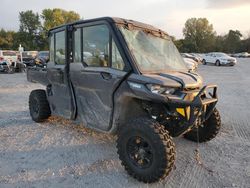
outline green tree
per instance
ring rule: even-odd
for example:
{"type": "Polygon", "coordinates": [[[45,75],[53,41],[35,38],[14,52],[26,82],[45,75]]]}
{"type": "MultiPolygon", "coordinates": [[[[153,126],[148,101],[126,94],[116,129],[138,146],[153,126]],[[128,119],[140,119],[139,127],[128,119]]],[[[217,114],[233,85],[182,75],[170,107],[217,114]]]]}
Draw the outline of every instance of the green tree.
{"type": "Polygon", "coordinates": [[[41,29],[41,24],[40,20],[39,15],[38,13],[35,13],[31,10],[27,10],[29,11],[21,11],[19,14],[20,27],[19,30],[21,32],[26,32],[30,34],[36,34],[37,30],[41,29]]]}
{"type": "Polygon", "coordinates": [[[41,17],[44,21],[43,27],[45,31],[47,31],[54,27],[64,24],[76,21],[80,19],[80,15],[77,13],[73,11],[68,11],[61,9],[56,8],[54,9],[43,9],[41,17]]]}
{"type": "Polygon", "coordinates": [[[236,30],[235,31],[233,30],[229,30],[228,34],[225,36],[224,45],[224,51],[230,53],[232,53],[239,52],[241,47],[241,41],[242,33],[241,35],[240,31],[236,30]]]}
{"type": "Polygon", "coordinates": [[[221,35],[217,36],[216,35],[214,49],[213,51],[225,52],[225,36],[219,36],[221,35]]]}
{"type": "Polygon", "coordinates": [[[57,9],[44,9],[41,15],[32,11],[33,10],[21,11],[19,14],[19,22],[20,24],[18,32],[10,31],[6,31],[3,29],[0,30],[0,49],[17,49],[20,43],[24,48],[26,50],[48,50],[48,45],[47,34],[48,30],[54,27],[64,24],[76,21],[80,19],[80,15],[73,11],[68,11],[61,9],[55,8],[57,9]]]}
{"type": "Polygon", "coordinates": [[[19,13],[19,19],[20,23],[19,32],[16,37],[17,42],[19,42],[24,46],[25,50],[30,50],[39,49],[39,44],[37,43],[37,39],[39,36],[40,31],[41,33],[42,27],[39,15],[38,13],[35,13],[31,10],[26,10],[28,11],[23,11],[19,13]]]}
{"type": "Polygon", "coordinates": [[[246,52],[250,53],[250,37],[246,39],[241,41],[241,43],[240,50],[238,51],[242,52],[246,52]]]}
{"type": "Polygon", "coordinates": [[[209,21],[205,18],[191,18],[186,21],[185,26],[183,30],[184,40],[184,45],[185,49],[188,49],[188,52],[207,52],[212,50],[215,42],[215,37],[216,33],[213,29],[213,25],[209,23],[209,21]]]}
{"type": "Polygon", "coordinates": [[[13,49],[13,45],[15,32],[13,31],[7,31],[3,29],[1,29],[0,32],[0,49],[13,49]]]}
{"type": "Polygon", "coordinates": [[[185,50],[184,45],[184,39],[180,39],[178,40],[173,40],[173,41],[175,45],[178,49],[180,52],[185,52],[188,50],[185,50]]]}

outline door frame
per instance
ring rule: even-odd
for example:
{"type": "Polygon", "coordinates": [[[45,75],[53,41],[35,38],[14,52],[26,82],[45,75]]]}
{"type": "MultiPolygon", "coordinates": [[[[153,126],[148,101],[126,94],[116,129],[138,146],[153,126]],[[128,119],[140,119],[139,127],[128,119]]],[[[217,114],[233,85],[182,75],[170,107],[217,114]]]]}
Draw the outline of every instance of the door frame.
{"type": "MultiPolygon", "coordinates": [[[[109,30],[109,51],[110,59],[107,67],[97,67],[87,66],[83,61],[83,55],[81,55],[81,62],[83,66],[83,70],[84,69],[88,72],[101,72],[102,68],[104,73],[105,72],[123,71],[126,73],[112,93],[112,108],[109,120],[109,126],[107,130],[101,130],[100,128],[100,131],[108,132],[112,127],[114,110],[114,95],[116,91],[124,80],[129,76],[134,69],[130,64],[131,60],[130,56],[126,51],[125,46],[126,48],[125,43],[119,34],[122,34],[114,31],[115,27],[115,25],[105,20],[98,21],[94,21],[85,23],[78,23],[70,25],[72,27],[70,31],[71,33],[71,43],[67,43],[71,45],[71,50],[69,53],[73,52],[72,53],[72,58],[67,61],[68,66],[70,67],[70,63],[74,62],[74,40],[75,42],[74,35],[74,31],[77,29],[81,29],[81,52],[83,52],[83,29],[87,27],[99,25],[106,25],[109,30]],[[120,70],[118,69],[112,68],[112,38],[122,58],[125,65],[125,66],[124,70],[120,70]],[[106,70],[111,69],[108,71],[106,70]]],[[[74,93],[73,99],[75,103],[74,105],[75,107],[75,112],[78,110],[77,109],[77,105],[76,98],[73,85],[71,84],[70,75],[70,71],[68,67],[67,72],[68,70],[69,85],[71,88],[73,95],[74,93]]],[[[76,118],[77,114],[75,113],[75,118],[76,118]]]]}
{"type": "Polygon", "coordinates": [[[69,71],[69,67],[72,57],[71,58],[72,46],[72,26],[70,25],[66,25],[62,27],[60,27],[49,32],[49,36],[50,38],[53,33],[54,43],[54,53],[53,57],[54,61],[50,63],[53,65],[47,64],[50,65],[46,68],[62,69],[63,73],[63,80],[69,90],[70,96],[70,119],[73,120],[75,119],[76,115],[76,110],[77,110],[74,92],[73,89],[70,79],[69,71]],[[65,63],[64,65],[56,64],[55,60],[56,54],[56,33],[63,31],[65,32],[65,63]]]}

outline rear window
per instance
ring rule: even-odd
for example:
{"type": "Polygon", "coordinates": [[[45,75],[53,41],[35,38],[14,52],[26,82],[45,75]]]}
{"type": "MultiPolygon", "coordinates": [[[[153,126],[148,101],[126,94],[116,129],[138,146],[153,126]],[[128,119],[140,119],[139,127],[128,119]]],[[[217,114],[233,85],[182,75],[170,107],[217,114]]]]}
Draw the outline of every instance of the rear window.
{"type": "Polygon", "coordinates": [[[4,51],[3,54],[3,56],[16,56],[16,52],[6,51],[4,51]]]}

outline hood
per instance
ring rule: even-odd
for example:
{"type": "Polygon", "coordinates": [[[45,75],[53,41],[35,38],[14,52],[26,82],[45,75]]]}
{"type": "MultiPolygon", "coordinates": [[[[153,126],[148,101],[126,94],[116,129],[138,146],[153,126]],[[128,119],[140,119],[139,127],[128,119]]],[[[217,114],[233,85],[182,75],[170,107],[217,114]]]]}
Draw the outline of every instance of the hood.
{"type": "Polygon", "coordinates": [[[195,73],[183,72],[172,72],[168,73],[150,74],[145,74],[143,75],[154,79],[156,79],[162,82],[162,85],[167,86],[174,87],[193,88],[201,87],[202,85],[203,80],[202,79],[199,75],[195,73]]]}
{"type": "Polygon", "coordinates": [[[169,87],[173,87],[192,88],[200,88],[202,85],[203,80],[202,79],[199,75],[195,73],[183,72],[168,72],[164,73],[146,73],[141,75],[135,74],[131,74],[128,79],[130,81],[146,84],[154,84],[161,85],[169,87]]]}
{"type": "Polygon", "coordinates": [[[222,57],[221,58],[221,59],[230,60],[234,60],[235,62],[236,58],[229,56],[224,56],[222,57]]]}

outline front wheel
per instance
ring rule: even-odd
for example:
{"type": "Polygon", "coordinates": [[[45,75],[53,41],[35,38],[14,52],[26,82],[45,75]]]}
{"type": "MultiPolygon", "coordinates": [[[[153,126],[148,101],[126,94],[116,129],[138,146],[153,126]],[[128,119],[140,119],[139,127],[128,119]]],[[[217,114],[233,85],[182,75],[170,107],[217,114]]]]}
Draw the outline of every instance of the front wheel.
{"type": "Polygon", "coordinates": [[[207,64],[205,59],[203,59],[202,62],[203,65],[206,65],[207,64]]]}
{"type": "Polygon", "coordinates": [[[219,60],[218,59],[215,63],[216,66],[220,66],[221,64],[219,60]]]}
{"type": "Polygon", "coordinates": [[[185,134],[184,137],[185,138],[192,141],[197,142],[206,142],[211,140],[216,137],[221,127],[221,120],[220,116],[219,111],[215,108],[213,112],[207,120],[202,125],[197,128],[194,128],[190,131],[185,134]]]}
{"type": "Polygon", "coordinates": [[[159,123],[154,120],[144,117],[140,117],[142,118],[137,118],[131,121],[127,124],[123,126],[118,129],[118,135],[117,144],[118,154],[123,166],[124,166],[126,171],[132,176],[138,180],[146,183],[150,183],[155,182],[167,176],[173,168],[175,159],[175,146],[172,140],[167,131],[159,123]]]}

